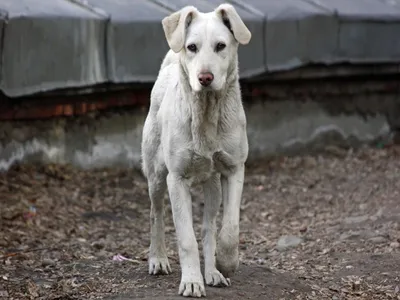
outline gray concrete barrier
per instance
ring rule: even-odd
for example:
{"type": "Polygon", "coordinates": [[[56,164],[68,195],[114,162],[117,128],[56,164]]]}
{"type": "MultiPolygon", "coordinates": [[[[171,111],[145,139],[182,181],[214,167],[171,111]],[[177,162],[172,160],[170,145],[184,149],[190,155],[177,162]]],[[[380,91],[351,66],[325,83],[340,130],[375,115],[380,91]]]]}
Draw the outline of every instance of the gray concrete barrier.
{"type": "Polygon", "coordinates": [[[168,48],[161,25],[162,18],[185,5],[195,5],[202,11],[210,11],[223,2],[230,2],[235,6],[254,36],[249,45],[239,49],[241,78],[246,79],[265,74],[294,69],[312,64],[330,65],[347,63],[360,64],[400,63],[400,0],[226,0],[143,0],[139,1],[119,0],[42,0],[39,5],[36,0],[2,0],[0,4],[0,43],[1,67],[0,90],[11,98],[51,90],[91,86],[104,83],[152,83],[156,78],[161,61],[168,48]]]}
{"type": "Polygon", "coordinates": [[[11,0],[1,0],[0,9],[6,12],[6,20],[3,31],[1,82],[0,87],[5,94],[13,97],[32,94],[32,93],[60,88],[69,88],[87,86],[107,81],[107,74],[105,66],[106,53],[104,46],[106,38],[105,32],[106,26],[106,18],[69,1],[61,0],[48,0],[44,1],[26,0],[17,1],[11,0]]]}

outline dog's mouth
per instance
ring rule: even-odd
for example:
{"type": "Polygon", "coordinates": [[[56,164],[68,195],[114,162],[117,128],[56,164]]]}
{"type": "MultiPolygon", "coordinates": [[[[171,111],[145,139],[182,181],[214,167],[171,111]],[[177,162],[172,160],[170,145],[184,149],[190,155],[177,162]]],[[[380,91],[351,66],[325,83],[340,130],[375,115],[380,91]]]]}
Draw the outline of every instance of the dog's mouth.
{"type": "Polygon", "coordinates": [[[216,90],[212,87],[214,86],[201,86],[200,91],[213,91],[216,90]]]}
{"type": "Polygon", "coordinates": [[[208,86],[201,86],[197,88],[199,89],[194,91],[198,93],[207,92],[207,93],[212,92],[217,93],[221,92],[224,88],[224,86],[222,86],[220,87],[213,84],[212,84],[208,86]]]}
{"type": "Polygon", "coordinates": [[[197,87],[192,87],[193,92],[197,94],[203,94],[201,93],[211,92],[215,91],[212,86],[195,86],[197,87]]]}

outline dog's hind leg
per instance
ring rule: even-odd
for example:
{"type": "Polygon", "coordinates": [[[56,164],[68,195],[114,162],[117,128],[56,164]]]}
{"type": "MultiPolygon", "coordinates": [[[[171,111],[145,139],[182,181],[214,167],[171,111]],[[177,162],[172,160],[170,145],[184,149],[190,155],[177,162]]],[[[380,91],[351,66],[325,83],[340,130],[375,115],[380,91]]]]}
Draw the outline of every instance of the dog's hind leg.
{"type": "Polygon", "coordinates": [[[230,286],[230,281],[225,278],[216,268],[216,260],[215,256],[216,252],[216,238],[217,230],[216,219],[222,200],[220,174],[214,174],[203,184],[204,198],[204,210],[202,234],[203,240],[203,249],[205,265],[205,280],[207,285],[214,286],[230,286]]]}
{"type": "Polygon", "coordinates": [[[148,186],[151,203],[151,211],[150,215],[151,223],[151,241],[149,255],[149,274],[155,275],[158,274],[167,274],[171,273],[171,268],[168,260],[165,243],[164,207],[164,196],[166,189],[166,174],[154,174],[148,178],[148,186]]]}

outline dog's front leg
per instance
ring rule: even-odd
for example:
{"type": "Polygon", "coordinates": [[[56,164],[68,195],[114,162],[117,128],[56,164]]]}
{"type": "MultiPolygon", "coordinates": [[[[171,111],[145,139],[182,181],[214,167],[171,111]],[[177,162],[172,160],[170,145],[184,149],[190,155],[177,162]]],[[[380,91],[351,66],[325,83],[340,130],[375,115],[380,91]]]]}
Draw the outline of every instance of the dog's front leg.
{"type": "Polygon", "coordinates": [[[206,296],[203,278],[200,268],[200,264],[198,246],[193,228],[192,209],[192,204],[190,192],[188,184],[178,175],[171,173],[167,177],[167,182],[176,232],[178,243],[179,256],[182,274],[181,281],[179,288],[179,294],[186,296],[197,297],[206,296]]]}
{"type": "Polygon", "coordinates": [[[217,268],[227,278],[231,277],[238,267],[239,263],[239,231],[240,209],[244,178],[244,163],[235,168],[234,172],[230,174],[221,176],[223,207],[223,215],[222,226],[219,234],[219,238],[217,248],[217,268]]]}
{"type": "Polygon", "coordinates": [[[203,238],[203,248],[205,267],[205,280],[207,285],[216,286],[230,286],[230,281],[226,279],[217,269],[215,256],[216,252],[216,238],[217,230],[216,219],[221,203],[221,189],[220,174],[214,174],[203,184],[204,198],[204,210],[202,234],[203,238]]]}

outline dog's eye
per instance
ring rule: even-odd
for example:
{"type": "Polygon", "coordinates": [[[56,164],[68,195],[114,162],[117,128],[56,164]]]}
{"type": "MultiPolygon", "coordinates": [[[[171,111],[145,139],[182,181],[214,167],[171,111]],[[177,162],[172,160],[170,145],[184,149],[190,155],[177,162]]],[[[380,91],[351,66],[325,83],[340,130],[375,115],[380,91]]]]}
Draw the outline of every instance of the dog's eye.
{"type": "Polygon", "coordinates": [[[197,50],[197,48],[195,44],[191,44],[187,46],[187,49],[192,52],[196,52],[197,50]]]}
{"type": "Polygon", "coordinates": [[[218,52],[223,50],[226,46],[224,43],[218,43],[216,47],[216,51],[218,52]]]}

